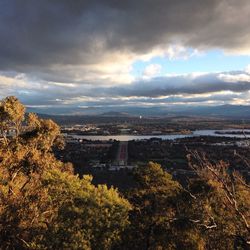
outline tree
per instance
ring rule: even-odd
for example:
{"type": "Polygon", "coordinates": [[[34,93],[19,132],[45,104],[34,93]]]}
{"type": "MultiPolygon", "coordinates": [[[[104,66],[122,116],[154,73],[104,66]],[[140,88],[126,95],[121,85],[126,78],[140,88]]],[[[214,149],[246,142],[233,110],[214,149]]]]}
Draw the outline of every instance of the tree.
{"type": "Polygon", "coordinates": [[[122,249],[202,249],[203,242],[194,228],[190,226],[182,230],[181,222],[183,225],[183,215],[180,211],[179,203],[182,203],[182,195],[187,192],[183,188],[177,181],[173,180],[171,175],[164,171],[159,164],[151,162],[146,166],[139,167],[135,174],[135,177],[137,181],[138,187],[130,191],[128,195],[128,198],[134,209],[130,213],[130,220],[131,224],[124,235],[123,244],[119,247],[122,249]]]}
{"type": "Polygon", "coordinates": [[[11,128],[15,130],[15,136],[17,137],[19,134],[21,126],[22,121],[24,120],[25,108],[19,101],[16,97],[12,96],[10,96],[3,99],[0,103],[0,127],[1,127],[0,131],[0,135],[5,137],[4,138],[6,139],[6,133],[11,128]]]}
{"type": "Polygon", "coordinates": [[[109,189],[104,185],[96,187],[91,184],[91,177],[85,177],[81,179],[73,173],[71,164],[63,163],[56,159],[53,153],[53,147],[63,147],[63,141],[60,132],[60,127],[51,120],[40,119],[34,114],[29,114],[26,120],[24,115],[25,107],[14,97],[8,97],[0,102],[0,140],[0,175],[0,240],[2,249],[109,249],[113,243],[119,240],[122,231],[128,223],[127,216],[131,205],[113,188],[109,189]],[[6,132],[14,128],[15,134],[11,136],[6,132]]]}
{"type": "MultiPolygon", "coordinates": [[[[227,164],[223,161],[212,163],[206,158],[205,154],[197,152],[191,152],[188,156],[190,166],[195,170],[197,174],[206,184],[212,190],[209,201],[210,213],[213,218],[216,230],[214,230],[206,236],[210,245],[215,242],[218,243],[223,238],[227,245],[222,248],[225,249],[250,249],[250,199],[249,201],[250,193],[250,186],[245,181],[241,174],[236,171],[230,171],[227,164]]],[[[207,193],[206,198],[210,197],[207,193]]]]}
{"type": "Polygon", "coordinates": [[[249,249],[249,213],[250,209],[249,196],[249,186],[239,174],[234,172],[232,173],[228,172],[227,167],[224,162],[218,162],[216,165],[200,160],[192,165],[197,174],[195,178],[189,180],[189,184],[183,187],[157,164],[151,162],[147,166],[139,167],[135,174],[137,182],[137,187],[129,191],[127,197],[134,209],[130,212],[130,225],[124,234],[122,243],[117,249],[179,249],[188,250],[192,249],[196,250],[249,249]]]}
{"type": "Polygon", "coordinates": [[[45,237],[41,242],[48,249],[110,249],[113,243],[119,241],[121,231],[128,223],[128,212],[130,205],[126,200],[121,198],[116,190],[112,188],[108,189],[105,184],[97,187],[91,184],[92,176],[86,176],[81,180],[76,176],[58,171],[51,171],[43,178],[43,185],[48,189],[49,197],[51,201],[51,205],[56,205],[58,212],[57,217],[53,218],[48,226],[45,237]]]}

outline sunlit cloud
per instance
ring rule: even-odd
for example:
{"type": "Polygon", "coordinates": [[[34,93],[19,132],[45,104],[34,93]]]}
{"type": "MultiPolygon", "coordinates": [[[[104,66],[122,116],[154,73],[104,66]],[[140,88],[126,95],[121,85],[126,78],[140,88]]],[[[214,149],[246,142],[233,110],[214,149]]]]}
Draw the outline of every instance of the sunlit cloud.
{"type": "Polygon", "coordinates": [[[162,66],[159,64],[151,64],[147,66],[144,71],[144,76],[147,77],[152,77],[160,74],[161,70],[162,70],[162,66]]]}

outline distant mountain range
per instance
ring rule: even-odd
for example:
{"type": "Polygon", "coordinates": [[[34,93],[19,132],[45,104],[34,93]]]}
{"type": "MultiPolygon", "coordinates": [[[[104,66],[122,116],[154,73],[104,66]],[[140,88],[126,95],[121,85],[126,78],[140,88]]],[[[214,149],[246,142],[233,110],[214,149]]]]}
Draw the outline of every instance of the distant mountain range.
{"type": "Polygon", "coordinates": [[[238,105],[223,105],[219,106],[209,106],[191,107],[187,107],[177,111],[173,111],[174,114],[190,115],[205,116],[226,117],[231,118],[229,117],[236,118],[250,118],[250,106],[238,105]]]}
{"type": "Polygon", "coordinates": [[[33,112],[42,114],[53,115],[67,115],[67,117],[91,116],[106,117],[137,117],[141,116],[146,117],[158,116],[162,117],[173,116],[204,116],[234,118],[250,118],[250,106],[238,105],[223,105],[219,106],[178,106],[170,107],[172,106],[162,107],[118,107],[106,109],[105,107],[101,108],[87,108],[85,109],[72,107],[60,108],[36,109],[28,109],[28,112],[33,112]]]}

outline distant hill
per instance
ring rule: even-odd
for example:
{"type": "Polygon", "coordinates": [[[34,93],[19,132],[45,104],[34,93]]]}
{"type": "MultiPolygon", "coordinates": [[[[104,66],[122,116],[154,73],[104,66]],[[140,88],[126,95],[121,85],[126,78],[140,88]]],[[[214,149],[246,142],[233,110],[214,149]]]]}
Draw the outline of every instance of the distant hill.
{"type": "Polygon", "coordinates": [[[226,117],[231,118],[229,117],[236,118],[250,118],[250,106],[238,105],[223,105],[219,106],[211,106],[191,107],[193,108],[188,107],[182,110],[172,113],[179,114],[192,115],[211,116],[219,116],[226,117]]]}
{"type": "Polygon", "coordinates": [[[77,124],[96,123],[100,124],[101,123],[117,123],[130,122],[135,121],[141,119],[139,117],[131,116],[114,116],[90,115],[52,115],[42,114],[38,114],[39,117],[45,119],[51,119],[55,121],[57,123],[61,125],[77,124]]]}
{"type": "Polygon", "coordinates": [[[89,112],[84,111],[80,112],[79,108],[75,110],[76,109],[71,108],[67,110],[62,110],[63,112],[43,114],[40,113],[41,110],[28,110],[28,112],[33,111],[31,112],[39,113],[39,116],[47,119],[51,118],[60,124],[93,123],[119,122],[139,120],[141,115],[144,118],[150,118],[154,117],[158,118],[171,117],[193,117],[191,116],[202,117],[227,118],[232,119],[250,119],[250,106],[238,105],[223,105],[219,106],[198,106],[194,107],[186,106],[187,107],[182,106],[170,107],[171,106],[161,107],[152,107],[148,108],[144,107],[118,107],[113,110],[109,110],[105,113],[105,108],[97,109],[88,109],[89,112]]]}
{"type": "Polygon", "coordinates": [[[101,116],[106,117],[131,117],[131,114],[123,112],[119,112],[111,111],[110,112],[106,112],[99,115],[101,116]]]}

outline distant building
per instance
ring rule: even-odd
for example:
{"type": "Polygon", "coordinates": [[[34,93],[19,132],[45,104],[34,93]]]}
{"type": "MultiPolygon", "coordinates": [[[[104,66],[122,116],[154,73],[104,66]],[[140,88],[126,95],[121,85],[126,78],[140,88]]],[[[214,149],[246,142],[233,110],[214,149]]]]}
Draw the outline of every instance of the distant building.
{"type": "Polygon", "coordinates": [[[131,170],[135,168],[137,166],[131,166],[133,165],[128,166],[114,165],[109,167],[109,171],[118,171],[122,169],[127,169],[131,170]]]}
{"type": "Polygon", "coordinates": [[[236,146],[246,148],[250,147],[250,140],[245,140],[241,141],[237,141],[236,144],[235,142],[236,146]]]}
{"type": "Polygon", "coordinates": [[[162,134],[162,131],[160,131],[154,130],[154,132],[153,130],[151,134],[155,135],[159,135],[162,134]]]}
{"type": "Polygon", "coordinates": [[[123,134],[125,134],[129,133],[131,129],[126,128],[122,128],[121,130],[120,128],[120,132],[123,134]]]}

